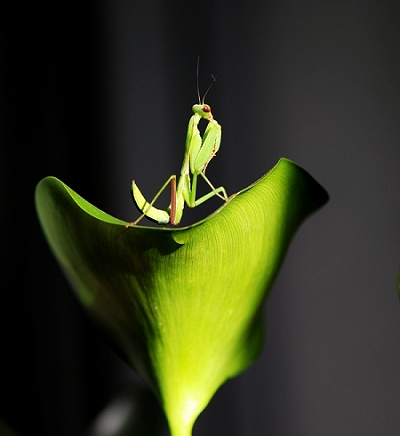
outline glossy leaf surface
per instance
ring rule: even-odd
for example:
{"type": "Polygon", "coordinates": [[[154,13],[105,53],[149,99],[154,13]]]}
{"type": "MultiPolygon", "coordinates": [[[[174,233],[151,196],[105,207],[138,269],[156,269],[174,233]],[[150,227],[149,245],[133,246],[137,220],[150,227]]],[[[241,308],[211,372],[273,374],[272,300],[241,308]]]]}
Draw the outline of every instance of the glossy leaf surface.
{"type": "Polygon", "coordinates": [[[153,386],[165,410],[173,436],[189,436],[195,420],[218,388],[225,380],[238,374],[256,359],[262,347],[262,304],[277,273],[294,232],[303,220],[327,201],[328,194],[306,171],[287,159],[281,159],[271,171],[254,184],[234,196],[210,217],[192,226],[183,228],[125,227],[126,223],[103,212],[87,202],[58,179],[50,177],[42,180],[36,190],[37,213],[49,244],[81,302],[95,322],[100,325],[110,340],[126,360],[153,386]]]}

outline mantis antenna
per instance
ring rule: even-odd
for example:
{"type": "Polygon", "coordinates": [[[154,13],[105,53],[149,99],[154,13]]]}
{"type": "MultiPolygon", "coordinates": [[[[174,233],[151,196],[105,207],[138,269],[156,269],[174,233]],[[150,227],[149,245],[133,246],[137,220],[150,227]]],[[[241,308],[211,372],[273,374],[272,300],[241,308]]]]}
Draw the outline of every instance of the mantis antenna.
{"type": "Polygon", "coordinates": [[[204,94],[202,100],[200,96],[199,81],[199,68],[200,56],[198,56],[197,60],[196,79],[197,93],[199,104],[204,105],[205,99],[208,93],[212,87],[216,80],[219,74],[219,72],[216,76],[212,75],[211,74],[212,80],[212,82],[211,83],[204,94]]]}

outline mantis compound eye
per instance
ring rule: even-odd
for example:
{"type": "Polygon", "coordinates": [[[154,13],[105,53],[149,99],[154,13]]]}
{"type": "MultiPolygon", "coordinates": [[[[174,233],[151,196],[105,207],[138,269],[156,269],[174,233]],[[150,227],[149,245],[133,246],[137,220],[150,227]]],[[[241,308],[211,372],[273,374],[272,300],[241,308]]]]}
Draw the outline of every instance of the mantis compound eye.
{"type": "Polygon", "coordinates": [[[210,106],[209,106],[205,104],[204,104],[202,108],[202,111],[206,113],[212,112],[211,111],[211,110],[210,106]]]}

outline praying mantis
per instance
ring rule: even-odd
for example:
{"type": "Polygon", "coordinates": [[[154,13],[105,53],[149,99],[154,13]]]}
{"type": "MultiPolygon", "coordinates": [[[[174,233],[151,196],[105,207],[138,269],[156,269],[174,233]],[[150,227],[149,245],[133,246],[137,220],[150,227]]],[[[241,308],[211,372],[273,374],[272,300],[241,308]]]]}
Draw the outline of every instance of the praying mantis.
{"type": "Polygon", "coordinates": [[[199,103],[192,106],[193,114],[189,121],[186,139],[184,156],[178,180],[176,175],[171,175],[156,194],[150,204],[145,198],[134,180],[131,187],[133,199],[142,215],[132,223],[128,223],[127,227],[136,225],[145,216],[161,225],[165,225],[169,223],[173,226],[177,226],[182,218],[185,202],[191,209],[216,196],[227,202],[228,197],[224,187],[215,188],[205,174],[206,168],[219,149],[221,141],[221,126],[213,117],[210,106],[204,103],[205,97],[216,79],[213,75],[213,81],[201,100],[198,81],[198,64],[197,67],[197,91],[199,103]],[[154,207],[154,203],[170,183],[171,187],[171,198],[169,206],[165,211],[154,207]],[[198,175],[200,175],[212,190],[208,193],[196,199],[198,175]],[[208,123],[202,138],[198,127],[199,123],[204,118],[208,123]]]}

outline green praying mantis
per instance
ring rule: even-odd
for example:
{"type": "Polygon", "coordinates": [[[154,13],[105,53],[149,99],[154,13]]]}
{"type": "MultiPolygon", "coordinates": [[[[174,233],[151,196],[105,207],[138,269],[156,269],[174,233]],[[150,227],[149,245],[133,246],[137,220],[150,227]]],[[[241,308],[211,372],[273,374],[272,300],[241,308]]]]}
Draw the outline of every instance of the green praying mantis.
{"type": "Polygon", "coordinates": [[[138,219],[131,223],[127,224],[127,227],[136,225],[145,216],[161,225],[165,225],[169,223],[173,226],[177,226],[182,218],[185,203],[191,208],[198,206],[214,196],[219,196],[222,200],[227,201],[228,197],[224,187],[215,188],[205,174],[206,168],[219,149],[221,141],[221,126],[213,117],[210,106],[204,103],[205,97],[216,79],[213,75],[213,81],[201,100],[198,81],[198,64],[197,66],[197,91],[199,103],[192,106],[193,114],[189,121],[186,139],[184,156],[178,181],[176,175],[171,175],[156,194],[150,204],[145,198],[133,179],[131,186],[133,198],[139,210],[143,213],[138,219]],[[169,207],[165,210],[158,209],[153,205],[161,194],[171,184],[171,197],[169,207]],[[211,189],[209,193],[196,199],[198,175],[204,179],[211,189]],[[208,123],[202,138],[198,128],[199,122],[204,118],[208,123]]]}

